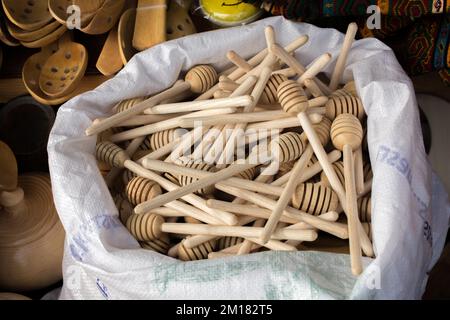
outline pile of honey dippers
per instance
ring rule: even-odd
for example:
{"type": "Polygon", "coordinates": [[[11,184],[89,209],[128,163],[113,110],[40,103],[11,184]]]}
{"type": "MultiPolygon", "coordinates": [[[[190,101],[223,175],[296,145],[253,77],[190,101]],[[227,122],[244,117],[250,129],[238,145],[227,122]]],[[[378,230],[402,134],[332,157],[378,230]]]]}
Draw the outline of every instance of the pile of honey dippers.
{"type": "Polygon", "coordinates": [[[322,54],[306,68],[292,54],[309,40],[307,36],[301,36],[285,47],[278,46],[272,26],[265,27],[266,48],[247,61],[232,50],[225,55],[235,66],[219,74],[211,65],[196,65],[171,87],[155,95],[123,101],[114,107],[115,115],[97,120],[85,131],[87,135],[98,134],[96,155],[100,169],[116,203],[122,222],[143,248],[188,261],[245,254],[267,250],[295,251],[325,235],[348,240],[352,271],[356,276],[362,272],[362,255],[374,257],[371,239],[371,193],[372,174],[368,160],[364,108],[352,81],[339,88],[348,55],[355,37],[356,26],[353,22],[348,29],[328,85],[317,77],[332,59],[329,53],[322,54]]]}

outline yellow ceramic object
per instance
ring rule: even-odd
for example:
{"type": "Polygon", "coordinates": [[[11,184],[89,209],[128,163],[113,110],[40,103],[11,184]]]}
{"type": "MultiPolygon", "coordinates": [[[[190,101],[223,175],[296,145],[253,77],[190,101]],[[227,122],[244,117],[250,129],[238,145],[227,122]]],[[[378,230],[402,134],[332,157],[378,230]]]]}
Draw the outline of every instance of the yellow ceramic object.
{"type": "Polygon", "coordinates": [[[220,26],[234,26],[249,23],[255,21],[264,12],[259,8],[258,8],[253,5],[236,0],[200,0],[199,3],[202,10],[205,16],[214,23],[220,26]]]}

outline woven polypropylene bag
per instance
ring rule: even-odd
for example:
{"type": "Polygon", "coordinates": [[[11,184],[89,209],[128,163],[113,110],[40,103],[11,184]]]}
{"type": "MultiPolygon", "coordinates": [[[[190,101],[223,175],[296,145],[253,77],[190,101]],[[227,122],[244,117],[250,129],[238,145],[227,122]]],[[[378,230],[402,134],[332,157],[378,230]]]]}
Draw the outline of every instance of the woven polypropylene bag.
{"type": "Polygon", "coordinates": [[[313,252],[266,252],[224,259],[184,262],[142,249],[119,221],[117,210],[99,171],[94,155],[96,136],[86,137],[84,132],[93,119],[110,115],[113,106],[120,100],[159,92],[173,84],[181,72],[197,64],[212,63],[218,70],[226,67],[225,53],[232,49],[247,58],[265,47],[264,27],[270,24],[275,28],[277,41],[284,46],[301,35],[307,34],[311,40],[296,52],[297,57],[305,66],[322,53],[330,52],[334,59],[325,70],[328,75],[332,72],[344,35],[332,29],[321,29],[308,24],[294,23],[277,16],[250,25],[194,35],[156,46],[135,56],[118,75],[93,91],[81,95],[68,102],[60,108],[48,145],[50,169],[56,206],[67,234],[63,264],[64,284],[60,295],[60,299],[223,299],[227,298],[242,299],[405,298],[420,299],[425,287],[428,273],[442,251],[450,214],[447,196],[438,180],[434,178],[423,147],[418,111],[412,84],[399,65],[391,50],[376,39],[363,39],[355,42],[349,55],[344,80],[354,79],[368,116],[368,143],[374,175],[372,197],[372,224],[376,259],[364,258],[365,272],[358,278],[351,275],[348,255],[313,252]]]}

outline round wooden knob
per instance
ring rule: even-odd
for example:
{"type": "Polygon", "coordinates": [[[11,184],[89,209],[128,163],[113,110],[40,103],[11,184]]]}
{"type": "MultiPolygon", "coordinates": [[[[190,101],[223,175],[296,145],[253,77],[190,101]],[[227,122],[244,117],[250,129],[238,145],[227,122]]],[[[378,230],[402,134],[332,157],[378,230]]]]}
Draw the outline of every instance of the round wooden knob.
{"type": "Polygon", "coordinates": [[[344,145],[348,145],[354,150],[360,146],[362,141],[363,135],[363,131],[362,126],[359,120],[353,114],[344,113],[336,117],[332,124],[331,131],[331,138],[334,146],[339,150],[343,150],[344,145]]]}
{"type": "Polygon", "coordinates": [[[223,237],[217,240],[217,250],[222,250],[226,248],[231,247],[243,242],[245,240],[242,238],[238,237],[234,237],[226,236],[228,237],[223,237]]]}
{"type": "Polygon", "coordinates": [[[137,241],[152,241],[161,238],[162,234],[161,227],[165,221],[162,217],[156,214],[148,213],[143,214],[133,214],[127,219],[126,226],[129,231],[137,241]]]}
{"type": "Polygon", "coordinates": [[[120,194],[114,197],[114,201],[115,205],[118,210],[119,214],[119,218],[124,225],[125,225],[128,219],[133,213],[134,208],[133,207],[130,202],[126,199],[120,194]]]}
{"type": "Polygon", "coordinates": [[[139,97],[137,98],[129,99],[121,101],[116,107],[115,110],[116,113],[119,113],[125,111],[129,109],[135,105],[142,102],[148,98],[149,97],[139,97]]]}
{"type": "Polygon", "coordinates": [[[27,174],[19,177],[18,184],[24,191],[24,197],[22,201],[14,206],[0,206],[0,287],[5,290],[18,291],[29,291],[44,288],[62,279],[62,262],[65,234],[64,230],[54,206],[53,201],[50,179],[48,175],[38,174],[27,174]]]}
{"type": "MultiPolygon", "coordinates": [[[[181,160],[179,161],[175,161],[176,164],[188,168],[210,172],[215,172],[218,170],[213,166],[204,162],[200,162],[193,160],[181,160]]],[[[185,186],[191,184],[199,179],[198,178],[182,175],[178,175],[177,178],[180,186],[185,186]]],[[[213,193],[215,189],[214,185],[210,185],[197,191],[196,193],[203,196],[205,195],[209,195],[213,193]]]]}
{"type": "Polygon", "coordinates": [[[184,245],[184,239],[180,244],[178,248],[178,257],[180,260],[187,261],[193,261],[198,260],[207,259],[209,253],[215,251],[216,243],[215,239],[204,243],[203,243],[196,247],[189,249],[187,249],[184,245]]]}
{"type": "Polygon", "coordinates": [[[154,181],[141,177],[135,177],[127,184],[126,188],[126,192],[128,199],[133,205],[137,205],[144,202],[148,201],[154,198],[162,193],[161,187],[154,181]]]}
{"type": "Polygon", "coordinates": [[[96,157],[98,161],[101,161],[106,163],[113,167],[123,168],[125,161],[130,159],[127,153],[122,149],[116,145],[110,142],[106,141],[102,141],[96,145],[96,157]]]}
{"type": "Polygon", "coordinates": [[[197,65],[188,71],[185,77],[185,81],[191,85],[191,91],[195,93],[203,93],[210,89],[217,82],[218,76],[216,70],[212,66],[208,65],[197,65]]]}
{"type": "Polygon", "coordinates": [[[170,129],[168,130],[160,131],[153,134],[150,138],[150,146],[152,150],[157,150],[168,144],[174,140],[181,136],[180,130],[176,129],[170,129]]]}
{"type": "Polygon", "coordinates": [[[265,104],[274,104],[278,102],[278,98],[277,91],[280,84],[288,80],[289,79],[285,76],[281,74],[274,74],[272,75],[271,75],[264,89],[260,99],[260,103],[265,104]]]}
{"type": "Polygon", "coordinates": [[[297,113],[304,112],[308,107],[308,99],[302,87],[298,82],[291,80],[287,80],[280,84],[277,90],[278,101],[279,101],[283,109],[287,113],[297,113]]]}
{"type": "Polygon", "coordinates": [[[170,248],[170,244],[169,237],[166,235],[162,235],[161,239],[157,239],[153,240],[145,241],[140,242],[141,248],[157,252],[162,254],[167,255],[168,251],[170,248]]]}
{"type": "MultiPolygon", "coordinates": [[[[318,124],[313,124],[313,127],[322,145],[324,146],[330,141],[331,120],[325,117],[323,117],[321,122],[317,123],[318,124]]],[[[308,141],[308,139],[305,133],[302,133],[302,138],[304,142],[308,141]]]]}
{"type": "Polygon", "coordinates": [[[331,211],[335,211],[338,206],[338,197],[331,188],[319,184],[307,183],[303,183],[298,186],[292,198],[292,203],[294,207],[302,211],[307,212],[314,215],[319,215],[331,211]]]}
{"type": "Polygon", "coordinates": [[[331,97],[325,106],[326,110],[324,115],[333,121],[338,115],[346,113],[352,114],[361,120],[364,118],[365,112],[362,103],[360,99],[354,96],[348,95],[344,96],[331,97]]]}
{"type": "Polygon", "coordinates": [[[269,148],[271,155],[275,161],[282,163],[294,160],[300,157],[303,152],[305,148],[304,143],[300,134],[293,132],[288,132],[279,136],[270,142],[269,148]]]}
{"type": "MultiPolygon", "coordinates": [[[[333,163],[332,166],[342,186],[345,186],[344,167],[343,162],[341,161],[337,161],[333,163]]],[[[322,171],[320,176],[320,180],[321,184],[327,187],[329,187],[331,186],[327,177],[325,173],[322,171]]]]}
{"type": "Polygon", "coordinates": [[[358,206],[359,218],[361,222],[371,222],[371,196],[369,195],[365,196],[358,199],[358,206]]]}

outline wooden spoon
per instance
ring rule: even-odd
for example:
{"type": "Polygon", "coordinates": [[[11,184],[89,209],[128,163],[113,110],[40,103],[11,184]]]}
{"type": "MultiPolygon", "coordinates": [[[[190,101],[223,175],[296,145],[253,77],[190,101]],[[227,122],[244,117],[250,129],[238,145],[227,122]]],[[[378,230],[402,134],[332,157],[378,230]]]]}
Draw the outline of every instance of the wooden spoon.
{"type": "Polygon", "coordinates": [[[38,40],[50,34],[60,27],[62,25],[57,21],[53,21],[46,25],[41,28],[34,31],[27,31],[20,28],[15,25],[9,21],[6,21],[6,25],[9,32],[14,38],[20,41],[31,42],[38,40]]]}
{"type": "Polygon", "coordinates": [[[83,45],[69,41],[68,39],[60,41],[58,51],[49,57],[43,66],[39,78],[39,85],[42,91],[47,95],[54,98],[66,95],[75,90],[75,89],[83,77],[87,66],[87,50],[83,45]]]}
{"type": "Polygon", "coordinates": [[[72,92],[64,96],[57,98],[50,97],[41,90],[39,85],[39,81],[41,70],[47,59],[58,50],[58,43],[54,43],[46,47],[42,48],[41,52],[35,54],[29,57],[24,64],[22,71],[22,79],[26,88],[32,97],[42,104],[49,105],[58,105],[63,103],[75,96],[76,96],[82,93],[93,89],[108,79],[107,77],[99,76],[92,76],[84,77],[79,86],[72,92]]]}
{"type": "Polygon", "coordinates": [[[26,47],[31,48],[38,48],[46,46],[56,41],[63,36],[67,29],[65,25],[60,25],[57,29],[41,38],[34,41],[29,42],[25,41],[21,41],[21,44],[26,47]]]}
{"type": "Polygon", "coordinates": [[[171,1],[167,13],[167,26],[166,30],[167,34],[167,40],[171,40],[183,37],[192,34],[196,33],[197,31],[188,13],[188,9],[181,6],[175,1],[171,1]]]}
{"type": "Polygon", "coordinates": [[[0,41],[9,46],[19,46],[20,44],[15,38],[10,35],[6,27],[5,21],[6,19],[2,16],[0,14],[0,41]]]}
{"type": "Polygon", "coordinates": [[[118,28],[114,27],[109,33],[99,57],[96,64],[97,69],[104,75],[108,76],[114,74],[120,70],[123,66],[122,59],[120,53],[118,37],[118,28]]]}
{"type": "Polygon", "coordinates": [[[85,27],[81,28],[82,32],[93,35],[102,34],[108,31],[115,25],[121,14],[123,10],[125,2],[124,0],[106,0],[102,6],[99,10],[95,15],[89,24],[85,27]]]}
{"type": "Polygon", "coordinates": [[[52,16],[56,20],[61,24],[66,24],[68,19],[73,13],[67,13],[68,7],[72,5],[78,5],[80,8],[80,13],[81,27],[87,26],[91,21],[95,15],[97,11],[101,6],[105,0],[96,0],[80,2],[80,0],[48,0],[48,8],[52,16]]]}
{"type": "Polygon", "coordinates": [[[53,203],[50,180],[48,175],[38,174],[30,174],[22,176],[17,179],[17,165],[14,156],[10,148],[1,142],[0,147],[0,163],[8,165],[2,168],[2,174],[13,178],[7,183],[19,182],[21,187],[11,184],[7,187],[13,187],[12,191],[0,189],[0,287],[7,290],[16,291],[26,291],[38,289],[51,285],[62,278],[62,271],[61,267],[65,234],[53,203]]]}
{"type": "Polygon", "coordinates": [[[48,5],[47,0],[29,0],[25,1],[9,0],[2,0],[2,5],[5,13],[9,20],[16,25],[22,29],[31,31],[36,30],[46,25],[52,20],[52,16],[48,10],[48,5]]]}
{"type": "Polygon", "coordinates": [[[136,18],[132,43],[134,48],[140,51],[147,49],[166,40],[166,0],[138,0],[138,4],[136,18]]]}
{"type": "Polygon", "coordinates": [[[137,53],[132,44],[133,31],[135,27],[136,12],[136,8],[130,8],[123,13],[120,19],[118,27],[118,33],[119,51],[122,61],[124,65],[137,53]]]}

